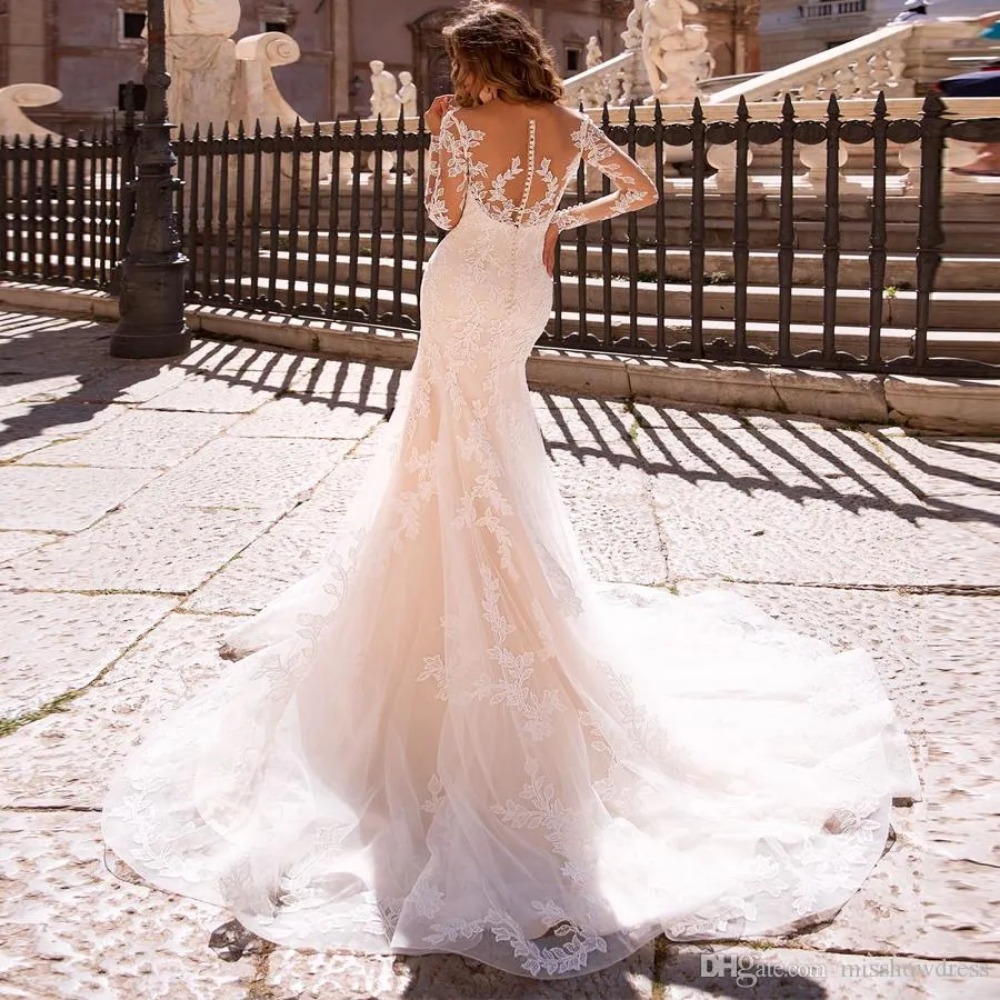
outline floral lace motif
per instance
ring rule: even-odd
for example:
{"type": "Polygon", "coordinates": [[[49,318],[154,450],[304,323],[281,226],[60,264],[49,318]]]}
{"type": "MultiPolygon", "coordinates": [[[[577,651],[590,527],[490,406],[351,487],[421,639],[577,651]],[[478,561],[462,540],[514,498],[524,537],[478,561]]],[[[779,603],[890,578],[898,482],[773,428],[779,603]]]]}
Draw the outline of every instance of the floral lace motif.
{"type": "Polygon", "coordinates": [[[489,165],[475,155],[485,136],[483,131],[473,128],[453,111],[444,116],[439,133],[431,138],[425,205],[429,216],[439,227],[449,229],[458,223],[448,210],[441,170],[442,154],[446,154],[448,163],[446,176],[454,182],[456,195],[459,201],[471,195],[487,214],[497,221],[518,226],[537,226],[554,222],[561,230],[621,214],[651,203],[657,198],[655,186],[637,164],[621,152],[589,118],[583,118],[571,137],[579,152],[566,166],[560,177],[553,172],[551,157],[544,158],[535,166],[536,121],[529,119],[528,165],[526,169],[519,155],[513,155],[505,169],[497,169],[491,180],[489,165]],[[608,175],[618,190],[615,196],[557,211],[557,206],[581,158],[589,165],[608,175]],[[511,183],[523,177],[523,189],[520,201],[516,203],[509,193],[511,183]],[[545,193],[530,205],[529,198],[536,177],[542,181],[545,193]]]}

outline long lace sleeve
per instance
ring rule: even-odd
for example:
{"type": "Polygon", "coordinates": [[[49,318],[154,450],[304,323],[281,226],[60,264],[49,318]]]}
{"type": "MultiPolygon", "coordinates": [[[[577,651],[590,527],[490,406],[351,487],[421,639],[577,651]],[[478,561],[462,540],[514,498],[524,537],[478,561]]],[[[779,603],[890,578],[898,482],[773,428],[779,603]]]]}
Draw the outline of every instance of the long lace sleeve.
{"type": "Polygon", "coordinates": [[[428,217],[440,228],[450,230],[456,225],[461,217],[468,184],[468,177],[471,147],[481,138],[481,133],[471,129],[454,115],[452,110],[443,116],[439,133],[431,136],[428,158],[427,179],[424,201],[428,217]]]}
{"type": "Polygon", "coordinates": [[[590,202],[581,203],[556,212],[552,220],[560,231],[599,221],[654,204],[659,196],[655,185],[638,163],[619,149],[590,118],[585,118],[573,136],[580,149],[583,160],[611,179],[614,189],[610,194],[590,202]]]}

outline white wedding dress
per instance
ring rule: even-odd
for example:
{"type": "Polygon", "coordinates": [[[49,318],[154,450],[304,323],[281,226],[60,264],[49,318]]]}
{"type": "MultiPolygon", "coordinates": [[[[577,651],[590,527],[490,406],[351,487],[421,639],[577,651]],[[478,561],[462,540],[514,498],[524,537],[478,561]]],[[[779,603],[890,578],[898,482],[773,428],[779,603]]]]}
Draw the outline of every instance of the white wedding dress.
{"type": "Polygon", "coordinates": [[[551,474],[528,393],[524,363],[551,310],[552,284],[542,263],[543,237],[553,218],[562,229],[609,216],[655,199],[648,177],[593,125],[570,111],[520,108],[501,126],[483,109],[447,114],[433,148],[426,203],[433,220],[449,230],[426,268],[418,355],[375,461],[335,543],[316,568],[225,638],[231,663],[208,689],[154,727],[113,780],[102,817],[105,839],[116,854],[155,886],[223,906],[260,937],[294,947],[407,953],[458,952],[517,974],[553,979],[591,972],[622,959],[661,932],[679,941],[779,933],[833,914],[864,880],[886,846],[893,797],[918,795],[906,742],[871,660],[859,651],[841,652],[790,631],[730,592],[678,597],[654,588],[608,585],[589,579],[551,474]],[[581,158],[615,180],[612,195],[556,213],[556,207],[581,158]]]}

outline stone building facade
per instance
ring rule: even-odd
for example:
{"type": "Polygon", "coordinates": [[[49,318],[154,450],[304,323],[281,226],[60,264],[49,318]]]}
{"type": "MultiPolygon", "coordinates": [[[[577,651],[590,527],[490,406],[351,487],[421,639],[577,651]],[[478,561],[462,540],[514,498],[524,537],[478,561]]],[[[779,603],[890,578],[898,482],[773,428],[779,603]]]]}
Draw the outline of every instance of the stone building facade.
{"type": "MultiPolygon", "coordinates": [[[[413,71],[421,104],[449,88],[448,63],[439,29],[463,5],[462,0],[243,0],[239,38],[268,30],[286,30],[302,48],[298,63],[276,68],[275,75],[286,101],[310,122],[368,113],[370,60],[381,59],[391,72],[413,71]]],[[[141,81],[145,0],[0,0],[0,83],[41,82],[58,87],[65,96],[57,109],[33,111],[33,118],[63,129],[86,128],[107,118],[119,105],[119,86],[129,80],[141,81]]],[[[517,0],[547,37],[565,76],[583,70],[587,38],[597,35],[606,59],[622,50],[621,33],[634,0],[517,0]]],[[[757,69],[756,25],[760,0],[700,0],[701,19],[708,27],[719,76],[757,69]]]]}

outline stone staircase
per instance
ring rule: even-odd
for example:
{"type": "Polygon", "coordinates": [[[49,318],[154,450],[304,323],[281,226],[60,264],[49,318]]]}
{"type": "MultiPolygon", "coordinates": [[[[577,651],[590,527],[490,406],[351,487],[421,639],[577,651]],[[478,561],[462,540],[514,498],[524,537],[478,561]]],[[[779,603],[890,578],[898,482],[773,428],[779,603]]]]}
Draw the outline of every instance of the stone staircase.
{"type": "MultiPolygon", "coordinates": [[[[655,344],[661,321],[666,345],[689,339],[692,298],[690,255],[679,213],[666,246],[656,247],[650,219],[638,220],[639,243],[631,252],[625,241],[627,222],[612,227],[617,243],[608,253],[591,239],[581,253],[575,233],[564,234],[560,254],[562,336],[572,345],[582,330],[601,341],[605,336],[605,302],[609,300],[612,345],[625,350],[634,312],[639,337],[655,344]],[[662,289],[658,288],[657,274],[665,275],[662,289]]],[[[309,233],[284,231],[262,236],[259,290],[266,295],[273,266],[275,296],[284,306],[305,304],[312,286],[314,300],[323,304],[331,294],[338,308],[350,303],[374,319],[396,308],[394,286],[399,281],[399,311],[405,316],[417,320],[418,241],[414,234],[405,232],[397,242],[390,233],[379,233],[377,258],[373,259],[372,233],[340,231],[335,241],[326,233],[316,236],[314,264],[309,266],[309,233]],[[352,297],[348,283],[352,246],[357,250],[357,283],[352,297]]],[[[949,250],[939,270],[932,306],[931,353],[1000,365],[1000,240],[993,241],[992,250],[949,250]]],[[[802,221],[795,259],[792,299],[792,348],[797,354],[820,346],[825,295],[821,223],[802,221]]],[[[914,224],[900,221],[887,264],[882,311],[884,355],[908,354],[915,321],[916,263],[912,251],[914,224]]],[[[771,350],[776,346],[779,295],[775,219],[761,218],[749,257],[746,305],[749,343],[771,350]]],[[[866,251],[867,230],[860,224],[840,260],[836,310],[839,349],[860,355],[866,354],[871,304],[869,263],[866,251]]],[[[732,340],[737,298],[732,250],[719,245],[706,249],[703,297],[706,341],[719,338],[732,340]]],[[[227,281],[226,291],[236,299],[250,295],[249,281],[227,281]]],[[[437,241],[433,230],[424,238],[424,261],[431,255],[437,241]]],[[[718,244],[731,223],[719,215],[718,244]]]]}

